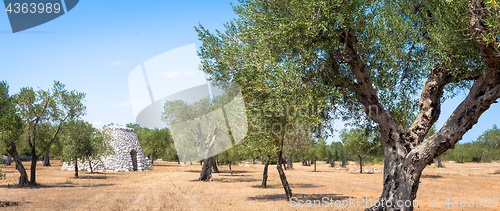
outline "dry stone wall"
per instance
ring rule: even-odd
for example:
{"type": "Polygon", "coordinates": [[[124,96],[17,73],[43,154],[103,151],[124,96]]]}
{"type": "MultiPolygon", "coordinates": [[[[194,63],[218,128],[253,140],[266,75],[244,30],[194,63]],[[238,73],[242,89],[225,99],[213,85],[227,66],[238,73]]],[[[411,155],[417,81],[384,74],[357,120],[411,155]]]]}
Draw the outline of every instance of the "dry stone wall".
{"type": "MultiPolygon", "coordinates": [[[[120,126],[110,126],[102,129],[113,137],[110,143],[114,150],[114,154],[102,157],[99,159],[92,161],[92,169],[95,171],[113,171],[117,172],[126,171],[141,171],[148,170],[151,166],[149,160],[145,157],[136,135],[134,129],[120,126]]],[[[78,164],[79,170],[83,170],[90,171],[89,161],[80,161],[79,159],[78,164]]],[[[62,170],[74,170],[74,164],[63,163],[62,170]]]]}

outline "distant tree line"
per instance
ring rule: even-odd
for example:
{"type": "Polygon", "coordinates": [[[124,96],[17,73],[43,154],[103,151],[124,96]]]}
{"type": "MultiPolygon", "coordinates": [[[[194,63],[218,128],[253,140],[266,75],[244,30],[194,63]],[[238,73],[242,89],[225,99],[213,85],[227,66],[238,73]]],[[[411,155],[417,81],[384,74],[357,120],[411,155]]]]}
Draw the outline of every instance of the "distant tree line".
{"type": "Polygon", "coordinates": [[[444,160],[460,162],[487,162],[496,161],[500,160],[500,129],[495,125],[490,129],[486,130],[482,135],[478,137],[476,141],[460,144],[455,145],[455,148],[446,152],[442,155],[442,159],[444,160]]]}

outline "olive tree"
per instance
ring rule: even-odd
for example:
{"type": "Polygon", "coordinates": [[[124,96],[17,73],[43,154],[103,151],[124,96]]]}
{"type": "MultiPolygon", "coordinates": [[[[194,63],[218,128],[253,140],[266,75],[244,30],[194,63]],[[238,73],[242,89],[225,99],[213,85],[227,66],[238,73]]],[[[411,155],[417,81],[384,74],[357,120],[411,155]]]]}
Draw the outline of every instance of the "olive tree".
{"type": "MultiPolygon", "coordinates": [[[[472,126],[476,124],[479,118],[500,96],[500,54],[498,49],[500,24],[499,17],[500,7],[496,1],[410,0],[373,1],[369,0],[352,1],[340,0],[326,1],[316,0],[294,1],[268,0],[243,0],[234,9],[239,17],[226,25],[226,31],[209,36],[201,32],[204,70],[213,69],[217,78],[226,74],[234,77],[238,72],[262,69],[277,64],[281,67],[289,66],[286,73],[296,76],[304,86],[331,87],[341,93],[341,101],[334,102],[343,108],[342,114],[349,119],[356,119],[351,123],[363,125],[371,121],[379,127],[381,145],[384,152],[384,184],[380,200],[393,206],[382,206],[386,210],[413,210],[413,207],[397,207],[397,201],[415,200],[423,170],[432,160],[453,147],[472,126]],[[468,95],[436,133],[424,141],[426,134],[439,117],[442,101],[461,90],[468,90],[468,95]],[[253,55],[265,55],[264,59],[244,59],[253,55]]],[[[251,80],[241,81],[243,87],[251,80]]],[[[256,71],[255,78],[264,73],[256,71]]]]}
{"type": "Polygon", "coordinates": [[[356,155],[359,161],[360,173],[364,173],[362,168],[363,164],[363,160],[368,156],[376,156],[381,154],[381,149],[379,137],[378,137],[373,133],[367,129],[356,128],[349,130],[343,129],[340,134],[340,138],[345,147],[353,154],[356,155]]]}
{"type": "Polygon", "coordinates": [[[17,106],[21,117],[24,123],[26,129],[25,140],[28,143],[32,158],[30,172],[30,183],[36,186],[36,165],[39,157],[48,150],[51,145],[57,138],[66,121],[77,119],[84,115],[86,111],[83,101],[86,94],[74,90],[72,91],[67,91],[62,83],[55,81],[51,90],[44,90],[41,89],[36,91],[30,87],[21,88],[20,92],[15,95],[17,106]],[[46,123],[54,124],[55,130],[49,135],[49,139],[42,139],[37,136],[43,130],[46,123]]]}
{"type": "Polygon", "coordinates": [[[23,132],[23,125],[22,120],[19,114],[16,105],[14,96],[9,96],[9,87],[6,81],[0,81],[0,147],[6,151],[9,155],[13,157],[16,167],[20,173],[19,185],[28,185],[28,177],[25,169],[21,162],[17,149],[17,144],[23,132]]]}

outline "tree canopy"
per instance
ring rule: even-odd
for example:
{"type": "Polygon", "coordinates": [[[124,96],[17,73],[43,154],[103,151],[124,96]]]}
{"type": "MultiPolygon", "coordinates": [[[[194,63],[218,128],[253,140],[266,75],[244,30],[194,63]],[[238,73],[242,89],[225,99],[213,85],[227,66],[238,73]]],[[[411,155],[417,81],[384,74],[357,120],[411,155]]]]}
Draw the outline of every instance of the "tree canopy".
{"type": "MultiPolygon", "coordinates": [[[[340,117],[353,126],[377,126],[380,130],[380,140],[385,153],[384,189],[380,199],[386,201],[415,199],[422,169],[433,159],[453,147],[500,95],[499,11],[499,4],[495,1],[445,1],[441,0],[389,1],[353,1],[337,0],[331,1],[313,0],[293,1],[271,0],[242,0],[233,8],[239,17],[226,24],[224,32],[217,31],[213,34],[201,26],[196,28],[203,43],[199,53],[202,58],[202,69],[216,81],[232,81],[239,84],[250,99],[258,99],[260,103],[272,102],[282,106],[295,101],[308,103],[308,98],[318,101],[320,105],[332,105],[326,114],[340,117]],[[456,109],[441,129],[425,140],[426,135],[439,116],[442,101],[461,90],[468,90],[468,96],[456,109]]],[[[384,208],[390,210],[395,209],[412,210],[413,208],[393,207],[384,208]]]]}

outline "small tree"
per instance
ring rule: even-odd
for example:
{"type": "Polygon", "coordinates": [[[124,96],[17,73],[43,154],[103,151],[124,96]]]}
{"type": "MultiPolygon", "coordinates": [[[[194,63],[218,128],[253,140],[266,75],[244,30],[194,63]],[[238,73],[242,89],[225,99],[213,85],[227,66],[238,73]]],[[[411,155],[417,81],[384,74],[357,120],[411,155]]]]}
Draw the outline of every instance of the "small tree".
{"type": "MultiPolygon", "coordinates": [[[[57,138],[61,129],[66,121],[77,119],[85,114],[86,107],[82,104],[85,94],[77,91],[69,91],[65,90],[65,85],[57,81],[54,81],[53,89],[45,91],[41,89],[37,91],[30,87],[24,87],[15,96],[20,115],[26,128],[26,133],[24,139],[28,144],[32,158],[30,172],[30,183],[36,186],[36,165],[39,157],[43,155],[57,138]],[[55,124],[55,128],[49,139],[43,140],[37,136],[43,132],[45,123],[55,124]]],[[[18,163],[18,167],[24,168],[22,163],[18,163]]],[[[22,181],[22,183],[27,183],[27,181],[22,181]]]]}
{"type": "Polygon", "coordinates": [[[330,165],[330,167],[334,167],[335,165],[335,160],[340,156],[338,156],[333,144],[333,141],[332,144],[325,146],[325,150],[326,158],[328,161],[330,165]]]}
{"type": "Polygon", "coordinates": [[[92,161],[99,159],[104,156],[110,155],[114,152],[113,148],[110,144],[112,137],[107,132],[99,130],[92,128],[93,133],[92,134],[89,140],[90,142],[87,149],[85,154],[84,155],[84,160],[88,160],[89,166],[91,173],[93,173],[92,161]]]}
{"type": "Polygon", "coordinates": [[[357,128],[359,129],[355,129],[349,130],[343,129],[341,132],[340,137],[346,148],[352,153],[358,157],[359,161],[360,169],[360,173],[362,173],[363,160],[368,156],[372,155],[373,156],[379,155],[381,152],[381,148],[379,138],[374,135],[370,130],[366,129],[361,129],[357,128]]]}
{"type": "Polygon", "coordinates": [[[89,161],[90,170],[93,174],[92,164],[92,160],[111,153],[112,149],[109,143],[110,137],[107,133],[98,131],[97,129],[93,128],[91,124],[87,122],[80,120],[72,121],[67,123],[68,130],[66,131],[65,142],[62,159],[65,162],[73,163],[75,166],[75,178],[78,178],[78,161],[89,161]]]}
{"type": "Polygon", "coordinates": [[[320,138],[314,143],[313,143],[309,149],[309,158],[312,159],[312,160],[314,164],[314,172],[316,172],[317,162],[315,161],[319,160],[323,160],[326,156],[327,152],[326,147],[326,140],[325,142],[324,138],[320,138]]]}

